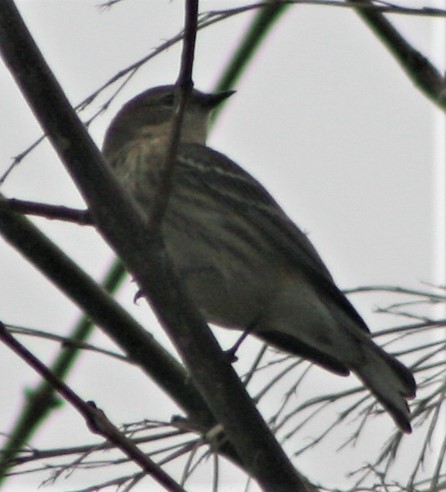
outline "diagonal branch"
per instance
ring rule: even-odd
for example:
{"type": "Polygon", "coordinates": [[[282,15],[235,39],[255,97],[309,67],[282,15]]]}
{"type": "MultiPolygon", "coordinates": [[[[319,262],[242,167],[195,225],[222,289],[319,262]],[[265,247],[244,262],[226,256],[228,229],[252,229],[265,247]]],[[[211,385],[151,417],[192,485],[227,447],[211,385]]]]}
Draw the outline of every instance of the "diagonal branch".
{"type": "Polygon", "coordinates": [[[83,195],[99,231],[122,258],[129,270],[138,282],[166,331],[172,339],[191,373],[194,381],[241,457],[247,470],[256,478],[265,490],[288,490],[303,491],[314,490],[294,469],[280,446],[270,432],[234,371],[225,358],[211,332],[175,279],[160,236],[152,231],[145,222],[139,210],[103,161],[101,155],[74,112],[26,28],[12,0],[3,0],[0,12],[0,35],[2,56],[56,151],[83,195]]]}
{"type": "MultiPolygon", "coordinates": [[[[213,420],[199,394],[187,381],[187,374],[178,362],[140,325],[113,299],[100,287],[65,254],[47,238],[28,220],[11,211],[3,210],[0,214],[0,234],[17,250],[45,275],[118,344],[131,360],[137,364],[162,387],[191,418],[199,420],[208,415],[208,425],[212,425],[213,420]]],[[[0,194],[0,204],[2,199],[0,194]]]]}
{"type": "MultiPolygon", "coordinates": [[[[216,92],[228,89],[246,68],[247,62],[265,39],[266,34],[274,23],[286,9],[286,5],[275,4],[261,9],[256,15],[241,44],[241,48],[232,56],[232,60],[228,65],[228,71],[224,74],[216,92]]],[[[48,417],[54,396],[51,387],[44,381],[33,391],[15,425],[11,435],[3,452],[4,462],[11,462],[11,458],[23,445],[35,431],[43,419],[48,417]]],[[[51,369],[62,378],[77,354],[74,348],[67,345],[60,354],[51,369]]],[[[125,269],[120,261],[116,260],[111,268],[103,285],[106,290],[115,289],[122,279],[125,273],[125,269]]],[[[71,340],[84,340],[92,324],[92,318],[87,309],[81,306],[86,315],[81,319],[74,331],[71,340]]],[[[12,209],[24,213],[37,213],[39,209],[44,210],[38,205],[21,201],[15,201],[12,209]]],[[[181,40],[183,34],[179,35],[163,44],[147,57],[134,66],[130,72],[129,78],[140,65],[173,43],[181,40]]],[[[64,216],[59,216],[60,210],[52,210],[46,209],[46,217],[65,220],[72,218],[76,221],[77,211],[68,210],[64,216]]],[[[215,18],[204,16],[198,26],[203,28],[229,16],[234,13],[230,11],[222,14],[216,13],[215,18]]],[[[187,397],[187,393],[174,396],[177,402],[183,398],[187,401],[180,404],[191,419],[198,420],[194,415],[194,409],[188,406],[187,397]]],[[[157,363],[157,358],[150,357],[151,351],[142,344],[135,344],[142,349],[147,355],[145,362],[153,361],[155,368],[164,367],[157,363]]],[[[85,106],[97,96],[99,92],[113,82],[114,77],[78,106],[85,106]]],[[[152,374],[154,378],[163,384],[164,377],[170,378],[168,370],[164,376],[152,374]]],[[[232,459],[234,459],[231,449],[226,446],[225,451],[231,454],[232,459]]],[[[123,70],[117,76],[124,76],[129,70],[123,70]]],[[[83,212],[79,211],[79,221],[82,221],[83,212]]],[[[128,329],[124,324],[122,330],[124,332],[128,329]]],[[[59,271],[64,271],[65,267],[61,266],[59,271]]],[[[48,277],[51,281],[51,274],[47,272],[48,277]]],[[[120,346],[126,352],[125,345],[120,346]]],[[[95,304],[101,304],[96,299],[95,304]]],[[[130,356],[134,361],[136,356],[130,356]]],[[[198,408],[197,412],[204,412],[198,408]]],[[[49,258],[53,257],[50,251],[49,258]]],[[[11,205],[10,199],[7,205],[11,205]]],[[[205,424],[205,420],[200,423],[205,424]]]]}
{"type": "Polygon", "coordinates": [[[132,440],[128,438],[122,433],[110,422],[102,411],[92,402],[86,402],[79,397],[74,391],[47,369],[45,365],[30,352],[11,335],[10,335],[2,322],[0,322],[0,339],[15,352],[40,375],[48,381],[84,418],[89,429],[93,432],[102,436],[112,443],[151,476],[168,490],[176,492],[184,492],[184,489],[177,484],[162,468],[155,463],[134,444],[132,440]]]}
{"type": "Polygon", "coordinates": [[[413,47],[409,43],[385,17],[382,13],[376,10],[371,0],[351,0],[351,3],[359,5],[353,9],[383,43],[398,62],[404,71],[420,91],[440,108],[444,111],[446,110],[446,80],[440,73],[430,62],[426,57],[413,47]]]}

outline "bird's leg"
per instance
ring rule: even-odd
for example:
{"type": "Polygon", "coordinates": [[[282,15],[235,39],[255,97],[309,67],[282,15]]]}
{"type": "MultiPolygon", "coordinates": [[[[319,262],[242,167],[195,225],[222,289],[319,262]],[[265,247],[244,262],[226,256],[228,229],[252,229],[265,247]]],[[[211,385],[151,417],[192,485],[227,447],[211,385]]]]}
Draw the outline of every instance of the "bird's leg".
{"type": "Polygon", "coordinates": [[[232,363],[236,362],[238,359],[236,355],[236,353],[239,348],[243,342],[247,337],[249,335],[253,332],[257,324],[257,320],[254,320],[256,321],[250,323],[235,343],[229,350],[225,351],[225,353],[227,357],[229,362],[232,363]]]}

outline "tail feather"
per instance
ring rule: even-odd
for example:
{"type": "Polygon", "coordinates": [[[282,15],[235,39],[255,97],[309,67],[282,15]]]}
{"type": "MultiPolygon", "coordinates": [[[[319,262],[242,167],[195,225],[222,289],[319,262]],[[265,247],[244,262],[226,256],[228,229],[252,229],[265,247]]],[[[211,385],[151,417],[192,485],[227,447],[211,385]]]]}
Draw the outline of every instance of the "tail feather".
{"type": "Polygon", "coordinates": [[[339,344],[336,354],[307,343],[296,337],[290,336],[281,332],[269,331],[255,332],[258,337],[283,350],[305,358],[334,373],[345,376],[349,374],[350,370],[354,372],[384,407],[388,412],[401,430],[407,433],[411,433],[410,412],[406,400],[414,397],[416,388],[415,381],[410,371],[394,357],[388,354],[371,340],[367,333],[354,332],[355,338],[353,347],[349,351],[339,344]]]}
{"type": "Polygon", "coordinates": [[[374,344],[368,344],[365,348],[365,359],[363,363],[357,367],[352,368],[357,375],[376,397],[390,414],[398,426],[406,433],[411,433],[410,416],[410,412],[406,399],[414,398],[416,389],[416,383],[410,371],[401,363],[397,359],[390,355],[374,344]]]}

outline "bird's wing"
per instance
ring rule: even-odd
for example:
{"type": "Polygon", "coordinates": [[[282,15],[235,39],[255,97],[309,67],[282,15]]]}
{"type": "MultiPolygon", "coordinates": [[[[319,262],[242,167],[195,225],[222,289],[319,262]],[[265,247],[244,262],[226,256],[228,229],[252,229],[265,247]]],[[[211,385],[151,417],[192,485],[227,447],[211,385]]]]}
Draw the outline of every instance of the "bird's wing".
{"type": "Polygon", "coordinates": [[[223,154],[199,144],[180,144],[176,165],[179,176],[185,173],[184,177],[207,189],[214,200],[218,201],[232,213],[241,214],[259,229],[271,241],[278,247],[294,266],[307,274],[308,278],[318,290],[324,292],[362,329],[369,332],[368,327],[352,305],[345,296],[336,286],[330,274],[316,250],[305,234],[292,222],[266,189],[249,174],[223,154]]]}

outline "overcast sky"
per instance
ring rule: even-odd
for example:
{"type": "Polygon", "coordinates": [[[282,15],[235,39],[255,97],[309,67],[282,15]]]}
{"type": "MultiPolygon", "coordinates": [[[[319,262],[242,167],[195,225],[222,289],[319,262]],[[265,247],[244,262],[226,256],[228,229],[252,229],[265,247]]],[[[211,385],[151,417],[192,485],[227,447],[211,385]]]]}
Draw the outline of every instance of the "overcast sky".
{"type": "MultiPolygon", "coordinates": [[[[444,283],[444,173],[444,135],[440,112],[415,88],[381,44],[355,15],[346,9],[297,5],[279,22],[237,87],[209,140],[209,145],[229,156],[262,182],[300,227],[308,233],[341,288],[347,289],[363,285],[395,285],[422,288],[421,282],[444,283]]],[[[98,0],[33,1],[18,2],[24,19],[73,105],[78,103],[117,72],[147,54],[165,40],[178,33],[182,23],[182,2],[125,0],[105,12],[97,8],[98,0]]],[[[78,310],[6,244],[0,239],[0,315],[3,322],[68,334],[78,310]]],[[[152,406],[154,387],[135,369],[97,355],[85,354],[69,381],[85,399],[94,399],[117,424],[149,417],[163,418],[175,411],[163,396],[152,406]]],[[[47,142],[42,144],[9,176],[1,191],[8,196],[82,208],[80,196],[47,142]]],[[[4,65],[0,65],[1,149],[0,173],[9,166],[11,157],[20,153],[40,135],[40,130],[4,65]]],[[[242,14],[199,33],[194,78],[196,88],[211,91],[253,14],[242,14]]],[[[38,219],[36,223],[95,278],[101,278],[113,259],[112,253],[92,230],[38,219]]],[[[180,48],[175,46],[143,67],[126,86],[108,112],[91,125],[91,134],[100,147],[107,124],[125,101],[146,88],[176,81],[180,48]]],[[[23,401],[23,390],[38,381],[35,375],[6,348],[0,347],[3,376],[0,380],[0,431],[7,431],[23,401]]],[[[389,16],[416,47],[444,70],[445,54],[441,39],[441,22],[424,17],[389,16]]],[[[93,442],[78,414],[66,407],[35,437],[34,446],[65,446],[93,442]],[[68,440],[63,440],[69,428],[76,429],[68,440]]],[[[305,455],[297,464],[304,473],[342,486],[347,458],[336,454],[335,446],[315,456],[305,455]],[[320,477],[320,462],[331,464],[320,477]]],[[[394,302],[394,296],[358,294],[351,299],[374,330],[396,322],[389,316],[373,314],[374,308],[394,302]]],[[[144,304],[132,305],[135,286],[130,281],[118,296],[131,312],[167,346],[171,346],[144,304]]],[[[41,358],[49,363],[58,349],[55,343],[25,340],[41,358]]],[[[89,484],[89,477],[73,475],[68,481],[59,481],[47,490],[71,490],[89,484]]],[[[10,490],[34,490],[39,481],[31,475],[11,480],[10,490]]],[[[202,1],[201,10],[236,6],[243,2],[202,1]]],[[[337,379],[320,371],[314,379],[326,391],[337,379]]],[[[226,482],[242,489],[232,468],[224,476],[226,482]]],[[[445,6],[443,2],[406,1],[398,4],[445,6]]],[[[234,336],[217,329],[222,344],[229,346],[234,336]]],[[[93,342],[112,346],[100,333],[93,342]]]]}

